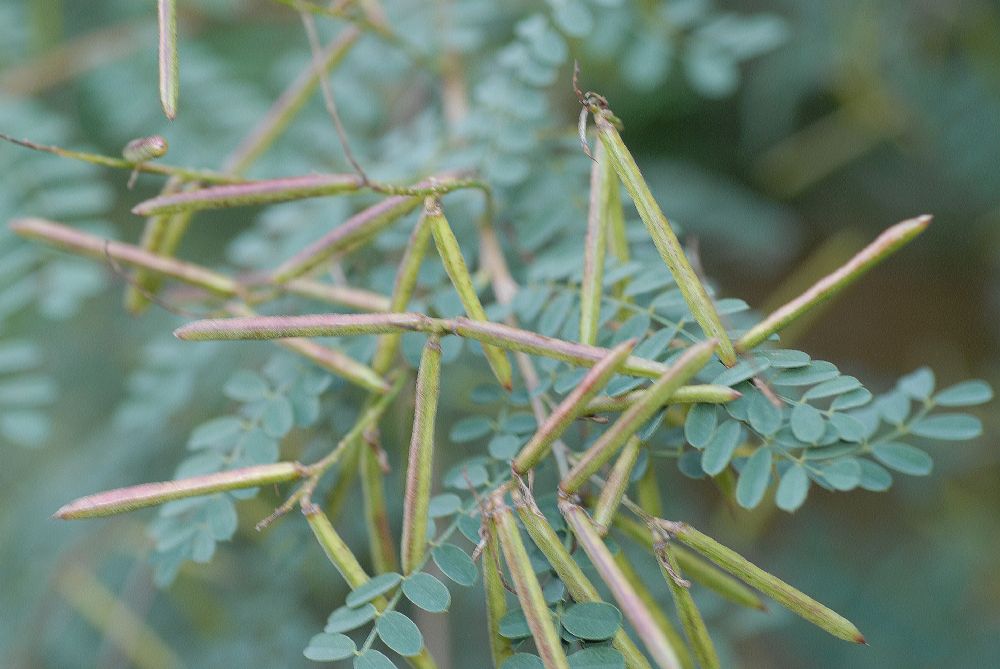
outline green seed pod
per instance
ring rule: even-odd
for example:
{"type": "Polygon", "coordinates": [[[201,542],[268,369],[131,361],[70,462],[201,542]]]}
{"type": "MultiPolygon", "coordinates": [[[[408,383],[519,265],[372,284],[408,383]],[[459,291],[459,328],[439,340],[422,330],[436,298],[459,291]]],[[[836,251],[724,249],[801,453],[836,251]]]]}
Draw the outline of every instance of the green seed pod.
{"type": "Polygon", "coordinates": [[[628,191],[662,258],[670,270],[690,309],[696,320],[708,336],[716,339],[719,356],[724,364],[731,366],[737,361],[734,348],[707,291],[685,255],[680,243],[652,194],[634,159],[621,138],[612,121],[612,116],[606,107],[600,108],[595,105],[593,111],[599,137],[616,172],[628,191]]]}
{"type": "Polygon", "coordinates": [[[168,145],[166,139],[159,135],[150,136],[134,139],[127,143],[122,151],[122,155],[125,160],[136,163],[141,163],[161,157],[167,153],[168,145]]]}
{"type": "Polygon", "coordinates": [[[167,118],[172,120],[176,117],[179,89],[177,45],[177,19],[176,0],[158,0],[158,18],[159,38],[158,43],[159,65],[159,90],[162,108],[167,118]]]}
{"type": "MultiPolygon", "coordinates": [[[[432,233],[440,258],[469,318],[474,321],[488,321],[486,313],[479,299],[457,240],[437,200],[428,197],[425,202],[425,216],[432,233]]],[[[489,364],[501,386],[508,390],[512,389],[512,369],[505,351],[484,343],[483,350],[489,364]]]]}
{"type": "MultiPolygon", "coordinates": [[[[758,594],[738,580],[718,569],[682,546],[672,545],[672,554],[687,577],[728,600],[739,605],[763,611],[768,610],[758,594]]],[[[651,552],[653,549],[653,541],[646,526],[618,513],[613,520],[613,527],[651,552]]],[[[642,495],[639,502],[645,510],[651,508],[641,503],[642,495]]]]}
{"type": "Polygon", "coordinates": [[[709,360],[717,344],[716,340],[709,340],[692,346],[679,358],[644,393],[643,398],[628,408],[579,459],[577,463],[560,484],[560,490],[567,494],[573,494],[601,467],[613,457],[629,438],[644,425],[678,388],[700,370],[709,360]]]}
{"type": "Polygon", "coordinates": [[[177,480],[144,484],[116,489],[80,498],[65,505],[55,512],[54,517],[62,519],[76,519],[107,516],[165,503],[170,501],[230,490],[252,488],[264,485],[289,481],[300,477],[302,468],[297,463],[281,462],[272,464],[254,466],[177,480]]]}
{"type": "Polygon", "coordinates": [[[619,506],[630,481],[631,474],[639,455],[642,445],[638,437],[634,436],[628,440],[606,480],[593,511],[593,521],[597,530],[601,535],[605,535],[619,506]]]}
{"type": "Polygon", "coordinates": [[[433,475],[434,432],[440,387],[441,348],[439,338],[431,336],[424,347],[420,363],[416,385],[416,405],[409,451],[406,478],[406,488],[403,504],[402,550],[401,563],[404,574],[409,574],[422,565],[427,543],[428,511],[433,475]]]}
{"type": "Polygon", "coordinates": [[[665,521],[659,521],[660,527],[666,532],[724,569],[775,600],[793,612],[839,638],[856,643],[865,644],[865,638],[853,623],[795,588],[753,564],[737,553],[685,523],[665,521]]]}
{"type": "Polygon", "coordinates": [[[592,368],[574,389],[549,416],[531,439],[520,451],[512,463],[513,470],[520,475],[524,474],[544,458],[555,441],[583,411],[590,399],[605,386],[634,348],[636,341],[633,339],[620,344],[592,368]]]}
{"type": "Polygon", "coordinates": [[[608,202],[610,190],[609,181],[617,188],[617,178],[610,166],[602,144],[598,143],[591,168],[589,204],[587,230],[584,247],[584,264],[580,292],[580,343],[596,345],[599,322],[608,231],[608,202]]]}
{"type": "Polygon", "coordinates": [[[676,652],[632,585],[620,571],[611,553],[598,533],[583,508],[566,500],[562,499],[559,504],[560,510],[584,551],[609,589],[622,612],[646,647],[651,657],[660,669],[677,669],[681,666],[676,652]]]}
{"type": "Polygon", "coordinates": [[[514,654],[509,640],[499,634],[499,622],[506,613],[507,609],[505,588],[501,577],[499,541],[494,533],[488,533],[485,542],[481,563],[483,574],[483,580],[487,607],[487,616],[491,653],[494,666],[500,667],[508,657],[514,654]]]}
{"type": "MultiPolygon", "coordinates": [[[[532,540],[541,551],[566,587],[575,602],[599,602],[603,601],[596,589],[563,544],[562,540],[537,508],[526,487],[513,486],[511,492],[512,499],[523,524],[532,540]]],[[[627,669],[651,669],[648,661],[624,630],[619,629],[612,639],[612,645],[621,652],[625,659],[627,669]]]]}
{"type": "Polygon", "coordinates": [[[719,660],[701,614],[689,592],[689,583],[681,581],[682,575],[677,561],[672,553],[672,547],[665,543],[657,547],[656,554],[662,574],[671,591],[680,620],[699,664],[702,669],[719,669],[719,660]]]}
{"type": "Polygon", "coordinates": [[[515,590],[535,642],[536,647],[546,669],[570,669],[568,664],[559,635],[553,623],[552,617],[528,555],[512,513],[503,500],[502,494],[497,494],[490,501],[491,507],[490,511],[491,531],[496,533],[513,581],[515,590]]]}

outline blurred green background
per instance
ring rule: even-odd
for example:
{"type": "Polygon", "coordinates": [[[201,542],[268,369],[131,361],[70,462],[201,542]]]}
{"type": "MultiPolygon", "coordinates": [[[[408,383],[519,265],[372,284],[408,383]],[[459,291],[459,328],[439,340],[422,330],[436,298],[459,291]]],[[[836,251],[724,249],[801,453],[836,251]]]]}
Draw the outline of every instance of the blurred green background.
{"type": "MultiPolygon", "coordinates": [[[[687,0],[616,8],[600,2],[585,5],[594,18],[589,37],[570,40],[571,53],[582,61],[586,87],[605,93],[626,125],[625,137],[668,215],[678,221],[723,295],[737,295],[764,312],[840,263],[889,224],[926,212],[936,216],[931,230],[790,335],[795,345],[882,390],[900,375],[928,363],[942,386],[973,376],[1000,383],[1000,4],[986,0],[793,0],[695,2],[687,0]],[[760,18],[729,61],[719,63],[699,45],[710,19],[729,16],[760,18]],[[695,28],[680,30],[632,15],[681,20],[695,15],[695,28]]],[[[121,308],[121,279],[88,263],[45,264],[6,234],[0,241],[0,360],[34,360],[1,379],[0,554],[4,584],[0,596],[0,666],[19,667],[132,667],[113,635],[140,621],[156,632],[145,653],[196,667],[308,667],[300,651],[345,592],[301,523],[293,519],[259,536],[251,527],[270,508],[275,496],[240,503],[240,531],[207,565],[186,565],[170,589],[153,585],[144,530],[152,511],[105,521],[62,523],[48,517],[65,500],[110,486],[171,477],[192,426],[225,410],[219,389],[232,368],[257,352],[249,346],[177,351],[168,334],[182,319],[158,311],[134,320],[121,308]]],[[[975,443],[934,447],[935,472],[925,479],[899,477],[889,493],[816,493],[792,516],[765,507],[751,513],[720,503],[713,487],[674,476],[665,487],[673,516],[688,518],[858,623],[872,646],[850,647],[787,615],[743,613],[706,598],[710,627],[720,635],[726,667],[988,667],[1000,656],[1000,471],[996,412],[980,410],[987,434],[975,443]]],[[[115,155],[130,138],[159,131],[170,139],[170,162],[214,167],[309,58],[297,15],[278,3],[217,0],[181,2],[181,117],[169,127],[156,100],[154,4],[124,1],[0,0],[0,133],[115,155]]],[[[127,208],[157,191],[158,181],[144,177],[130,193],[123,175],[2,144],[0,148],[0,219],[40,214],[134,241],[141,226],[127,208]]],[[[404,57],[374,40],[334,78],[346,123],[368,158],[409,154],[413,117],[436,82],[428,72],[408,80],[404,57]]],[[[530,5],[456,1],[384,3],[388,14],[414,42],[442,40],[467,55],[468,78],[484,77],[530,5]]],[[[417,618],[442,668],[487,667],[480,589],[457,591],[451,617],[417,618]]],[[[254,174],[294,174],[327,167],[340,150],[316,95],[297,127],[254,174]]],[[[183,253],[210,263],[241,256],[227,243],[254,225],[283,223],[239,212],[216,226],[194,227],[183,253]]],[[[571,141],[576,105],[565,66],[549,93],[557,125],[571,141]]],[[[361,522],[348,518],[342,531],[352,543],[361,540],[361,522]]]]}

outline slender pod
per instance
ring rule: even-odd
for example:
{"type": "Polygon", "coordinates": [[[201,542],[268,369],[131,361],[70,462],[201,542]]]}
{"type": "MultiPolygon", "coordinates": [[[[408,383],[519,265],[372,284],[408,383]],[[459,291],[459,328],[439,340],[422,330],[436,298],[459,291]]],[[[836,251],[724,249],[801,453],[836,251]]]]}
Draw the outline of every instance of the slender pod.
{"type": "Polygon", "coordinates": [[[307,340],[299,339],[281,339],[276,342],[284,348],[307,358],[323,369],[352,383],[375,393],[384,393],[389,389],[389,385],[382,376],[378,374],[368,366],[356,360],[339,350],[307,340]]]}
{"type": "Polygon", "coordinates": [[[660,254],[670,270],[690,309],[696,320],[709,337],[715,338],[720,359],[729,367],[736,363],[736,356],[734,348],[705,287],[697,275],[686,256],[680,243],[652,194],[636,163],[621,138],[611,119],[605,104],[591,106],[600,139],[616,172],[628,191],[660,254]]]}
{"type": "Polygon", "coordinates": [[[678,669],[680,665],[676,652],[632,585],[624,576],[615,562],[614,558],[584,510],[566,499],[561,499],[559,508],[577,539],[604,582],[608,587],[626,618],[631,624],[659,669],[678,669]]]}
{"type": "Polygon", "coordinates": [[[336,531],[327,517],[316,504],[305,504],[302,510],[305,517],[317,540],[333,565],[352,589],[356,589],[368,581],[369,577],[354,554],[336,531]]]}
{"type": "Polygon", "coordinates": [[[686,644],[686,640],[652,594],[648,584],[636,571],[630,559],[622,549],[614,555],[615,563],[626,580],[631,585],[650,614],[653,620],[666,637],[677,656],[681,669],[696,669],[696,665],[686,644]]]}
{"type": "Polygon", "coordinates": [[[516,474],[523,475],[546,456],[552,445],[582,412],[590,400],[604,387],[621,366],[636,344],[636,340],[632,339],[617,346],[602,360],[593,366],[580,382],[552,412],[514,459],[511,467],[516,474]]]}
{"type": "Polygon", "coordinates": [[[821,279],[799,296],[777,309],[743,335],[737,343],[739,351],[748,351],[787,326],[812,308],[827,301],[925,230],[933,220],[931,216],[925,215],[901,222],[887,229],[870,244],[835,271],[821,279]]]}
{"type": "Polygon", "coordinates": [[[90,624],[104,636],[104,643],[112,643],[128,665],[140,669],[183,669],[186,665],[145,619],[136,613],[118,596],[107,588],[99,578],[77,561],[69,561],[59,567],[52,584],[53,588],[81,618],[90,624]]]}
{"type": "Polygon", "coordinates": [[[177,21],[176,0],[158,0],[158,25],[159,89],[161,104],[166,117],[172,121],[176,116],[177,112],[179,89],[177,45],[177,21]]]}
{"type": "Polygon", "coordinates": [[[656,554],[661,572],[669,587],[683,628],[701,669],[717,669],[720,665],[717,653],[706,627],[702,616],[689,591],[689,583],[683,580],[679,565],[672,553],[672,547],[665,542],[657,545],[656,554]]]}
{"type": "MultiPolygon", "coordinates": [[[[674,544],[672,548],[672,554],[687,577],[728,600],[739,605],[763,611],[768,609],[757,593],[738,580],[720,570],[682,546],[674,544]]],[[[613,526],[645,549],[652,552],[654,548],[654,543],[647,527],[619,513],[613,518],[613,526]]],[[[653,507],[642,505],[645,510],[653,507]]]]}
{"type": "MultiPolygon", "coordinates": [[[[407,308],[416,288],[418,273],[429,243],[431,232],[425,215],[421,215],[412,232],[397,270],[392,294],[387,311],[402,312],[407,308]]],[[[377,370],[388,370],[396,357],[402,337],[400,333],[382,335],[378,341],[371,365],[377,370]]]]}
{"type": "MultiPolygon", "coordinates": [[[[309,503],[303,505],[302,511],[316,538],[331,562],[353,590],[367,583],[370,579],[351,550],[338,534],[327,517],[317,505],[309,503]]],[[[417,655],[404,658],[414,669],[436,669],[436,663],[424,647],[417,655]]],[[[371,601],[380,613],[388,607],[385,598],[380,596],[371,601]]]]}
{"type": "Polygon", "coordinates": [[[272,272],[272,280],[277,283],[285,283],[314,269],[337,254],[351,249],[372,238],[387,227],[416,208],[420,202],[420,198],[399,196],[388,198],[355,214],[321,238],[310,244],[285,261],[272,272]]]}
{"type": "Polygon", "coordinates": [[[137,215],[146,216],[213,209],[266,204],[333,195],[356,191],[363,187],[362,178],[353,174],[334,174],[330,175],[309,175],[237,184],[214,186],[184,192],[161,195],[137,204],[132,210],[137,215]]]}
{"type": "Polygon", "coordinates": [[[481,562],[486,602],[487,623],[492,660],[495,667],[500,667],[513,652],[510,640],[501,635],[499,624],[507,611],[506,593],[501,575],[500,554],[500,547],[495,533],[487,532],[481,562]]]}
{"type": "Polygon", "coordinates": [[[433,480],[433,460],[436,416],[440,389],[441,350],[439,337],[433,336],[428,339],[423,350],[417,375],[415,409],[406,476],[406,487],[403,505],[402,549],[401,564],[404,574],[409,574],[421,566],[426,552],[430,494],[433,480]]]}
{"type": "MultiPolygon", "coordinates": [[[[663,515],[662,495],[660,489],[653,461],[651,459],[643,474],[637,482],[637,502],[642,509],[653,516],[659,517],[663,515]]],[[[616,517],[620,514],[615,513],[616,517]]]]}
{"type": "Polygon", "coordinates": [[[320,77],[325,76],[342,61],[362,33],[358,28],[351,26],[344,29],[323,51],[318,59],[318,67],[312,60],[282,93],[258,124],[250,132],[224,162],[224,171],[228,173],[242,174],[271,146],[313,94],[319,84],[320,77]]]}
{"type": "Polygon", "coordinates": [[[607,242],[608,224],[608,197],[611,190],[607,181],[617,181],[617,177],[611,169],[602,144],[598,143],[594,153],[594,161],[591,167],[589,203],[586,235],[584,245],[583,273],[580,290],[580,343],[596,345],[600,316],[600,307],[603,294],[603,281],[607,242]]]}
{"type": "MultiPolygon", "coordinates": [[[[475,321],[486,322],[488,318],[476,292],[472,279],[457,240],[441,208],[439,201],[434,198],[426,198],[424,208],[425,216],[432,233],[439,256],[469,318],[475,321]]],[[[485,343],[482,348],[489,364],[500,385],[509,391],[512,387],[512,368],[505,351],[485,343]]]]}
{"type": "Polygon", "coordinates": [[[502,492],[492,496],[490,511],[491,531],[496,533],[512,579],[516,593],[539,654],[546,669],[569,669],[569,665],[562,647],[561,639],[557,631],[540,585],[538,581],[511,510],[504,504],[502,492]]]}
{"type": "MultiPolygon", "coordinates": [[[[668,404],[691,404],[695,403],[722,404],[739,399],[743,394],[727,386],[708,384],[681,386],[668,400],[668,404]]],[[[585,415],[610,412],[621,412],[643,397],[645,389],[640,389],[614,396],[603,396],[597,397],[589,402],[585,411],[585,415]]]]}
{"type": "Polygon", "coordinates": [[[283,285],[284,290],[289,293],[345,307],[364,312],[385,312],[392,311],[390,304],[390,297],[373,291],[352,286],[328,283],[303,278],[290,281],[283,285]]]}
{"type": "Polygon", "coordinates": [[[143,484],[111,490],[79,498],[63,506],[55,512],[54,517],[62,519],[76,519],[109,516],[165,503],[170,501],[231,490],[252,488],[301,478],[304,469],[296,462],[280,462],[272,464],[254,466],[177,480],[143,484]]]}
{"type": "Polygon", "coordinates": [[[560,483],[560,490],[567,494],[573,494],[601,467],[612,458],[630,437],[644,425],[679,387],[703,368],[710,358],[717,344],[716,340],[709,340],[690,347],[645,392],[643,398],[628,408],[579,459],[576,464],[560,483]]]}
{"type": "MultiPolygon", "coordinates": [[[[354,384],[380,395],[389,391],[390,385],[383,377],[368,366],[356,360],[339,350],[306,339],[286,338],[275,340],[276,344],[308,359],[321,368],[354,384]]],[[[230,313],[246,317],[253,317],[254,313],[249,307],[233,305],[229,309],[230,313]]]]}
{"type": "Polygon", "coordinates": [[[378,574],[396,571],[398,567],[395,544],[387,507],[383,473],[378,455],[373,448],[362,445],[360,452],[359,472],[361,480],[365,522],[374,572],[378,574]]]}
{"type": "Polygon", "coordinates": [[[637,436],[632,436],[627,441],[610,473],[607,478],[593,509],[592,519],[596,529],[601,536],[605,535],[619,506],[630,481],[631,474],[643,445],[637,436]]]}
{"type": "Polygon", "coordinates": [[[262,316],[249,318],[207,319],[196,321],[175,330],[174,335],[181,339],[198,341],[205,340],[262,340],[295,337],[314,337],[370,335],[410,331],[439,332],[443,329],[435,326],[435,320],[417,313],[389,313],[385,314],[328,314],[304,316],[262,316]]]}
{"type": "MultiPolygon", "coordinates": [[[[520,518],[531,539],[545,556],[575,602],[602,602],[600,594],[565,547],[561,539],[537,507],[527,486],[511,486],[511,496],[520,518]]],[[[612,639],[612,645],[621,652],[629,669],[651,669],[648,661],[624,630],[619,629],[612,639]]]]}
{"type": "MultiPolygon", "coordinates": [[[[163,257],[172,257],[175,253],[192,217],[191,211],[181,213],[150,217],[146,222],[140,244],[141,248],[153,254],[163,257]]],[[[144,268],[139,267],[125,291],[125,308],[134,314],[140,314],[151,302],[149,296],[157,293],[162,286],[162,277],[144,268]]],[[[163,192],[177,192],[184,189],[191,189],[195,186],[189,182],[185,183],[173,176],[164,187],[163,192]]]]}
{"type": "MultiPolygon", "coordinates": [[[[606,357],[610,351],[605,348],[585,345],[545,336],[526,330],[498,323],[472,321],[466,318],[440,319],[417,313],[377,313],[373,314],[317,314],[311,315],[199,320],[178,328],[174,333],[178,338],[188,340],[261,340],[291,337],[317,337],[386,334],[410,331],[438,334],[450,333],[514,351],[535,354],[571,363],[578,366],[591,367],[606,357]]],[[[656,378],[669,370],[668,366],[660,362],[629,355],[622,364],[620,373],[656,378]]]]}
{"type": "Polygon", "coordinates": [[[30,238],[98,260],[105,261],[109,258],[120,263],[142,268],[158,275],[179,281],[225,297],[236,297],[242,293],[240,285],[233,279],[191,263],[158,256],[136,246],[100,238],[64,225],[40,219],[19,219],[11,222],[10,229],[18,235],[30,238]]]}
{"type": "Polygon", "coordinates": [[[854,624],[842,616],[776,577],[753,564],[737,553],[685,523],[660,520],[659,525],[664,531],[704,556],[722,568],[778,602],[793,612],[839,638],[856,643],[866,644],[864,637],[854,624]]]}

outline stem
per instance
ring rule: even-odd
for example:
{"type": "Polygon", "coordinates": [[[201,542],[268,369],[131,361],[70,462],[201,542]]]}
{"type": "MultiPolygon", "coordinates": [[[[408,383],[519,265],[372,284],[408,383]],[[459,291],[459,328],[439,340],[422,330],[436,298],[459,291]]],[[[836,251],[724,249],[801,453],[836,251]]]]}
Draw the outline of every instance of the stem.
{"type": "Polygon", "coordinates": [[[8,135],[0,133],[0,139],[31,149],[49,153],[62,157],[98,165],[119,169],[171,176],[187,181],[198,181],[219,184],[229,184],[246,182],[243,178],[229,174],[205,170],[200,170],[174,166],[161,163],[134,161],[98,154],[68,150],[53,146],[41,144],[22,139],[17,139],[8,135]]]}

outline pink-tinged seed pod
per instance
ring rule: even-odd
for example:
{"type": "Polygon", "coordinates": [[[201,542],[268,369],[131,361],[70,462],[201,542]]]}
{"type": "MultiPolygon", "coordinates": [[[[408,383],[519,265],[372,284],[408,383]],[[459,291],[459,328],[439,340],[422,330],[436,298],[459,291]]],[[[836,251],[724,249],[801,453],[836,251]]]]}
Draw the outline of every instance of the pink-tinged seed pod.
{"type": "Polygon", "coordinates": [[[168,148],[168,144],[165,138],[159,135],[150,135],[152,136],[143,137],[132,140],[126,144],[122,151],[122,155],[124,159],[131,162],[140,163],[161,157],[166,154],[168,148]]]}

